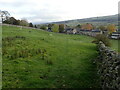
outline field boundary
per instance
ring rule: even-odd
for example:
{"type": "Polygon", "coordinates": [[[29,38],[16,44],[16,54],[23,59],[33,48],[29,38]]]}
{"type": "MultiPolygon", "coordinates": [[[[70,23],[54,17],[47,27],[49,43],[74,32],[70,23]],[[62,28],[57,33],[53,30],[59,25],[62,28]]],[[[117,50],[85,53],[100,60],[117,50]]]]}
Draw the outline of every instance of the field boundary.
{"type": "Polygon", "coordinates": [[[116,90],[120,90],[120,55],[116,52],[107,47],[106,47],[104,43],[100,41],[98,45],[99,53],[98,59],[96,61],[98,68],[98,73],[100,77],[101,87],[104,89],[108,88],[112,88],[116,90]]]}
{"type": "Polygon", "coordinates": [[[7,24],[3,24],[1,25],[9,26],[13,26],[21,28],[34,29],[43,30],[41,29],[30,27],[25,26],[15,25],[7,24]]]}

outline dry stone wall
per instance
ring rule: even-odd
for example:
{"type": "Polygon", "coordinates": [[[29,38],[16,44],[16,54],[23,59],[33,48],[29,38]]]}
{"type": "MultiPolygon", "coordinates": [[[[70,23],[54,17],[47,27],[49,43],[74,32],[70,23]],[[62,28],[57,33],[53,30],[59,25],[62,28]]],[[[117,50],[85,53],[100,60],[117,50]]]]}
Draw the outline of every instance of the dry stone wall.
{"type": "Polygon", "coordinates": [[[96,61],[98,68],[98,73],[100,77],[101,87],[105,90],[108,88],[109,89],[111,89],[120,90],[120,55],[114,51],[104,45],[104,43],[100,42],[99,42],[98,46],[99,52],[99,56],[97,60],[96,61]]]}

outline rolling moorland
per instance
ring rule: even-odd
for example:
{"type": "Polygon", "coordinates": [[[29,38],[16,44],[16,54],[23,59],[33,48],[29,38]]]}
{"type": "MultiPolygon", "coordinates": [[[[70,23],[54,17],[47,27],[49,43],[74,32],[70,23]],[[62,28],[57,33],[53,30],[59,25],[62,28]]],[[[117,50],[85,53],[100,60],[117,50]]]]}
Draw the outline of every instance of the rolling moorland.
{"type": "Polygon", "coordinates": [[[65,24],[71,26],[75,26],[79,24],[90,23],[94,25],[95,26],[105,25],[112,24],[118,25],[118,14],[114,15],[107,16],[97,17],[87,18],[81,19],[69,20],[65,21],[53,22],[51,23],[58,24],[65,24]]]}
{"type": "MultiPolygon", "coordinates": [[[[99,79],[96,73],[97,73],[97,69],[95,64],[93,64],[94,60],[98,55],[96,44],[92,43],[91,43],[94,39],[94,38],[86,36],[80,35],[69,35],[57,33],[50,32],[34,29],[24,29],[26,28],[20,29],[19,27],[7,26],[3,26],[2,40],[3,46],[2,50],[3,54],[3,59],[2,63],[3,67],[2,77],[3,81],[3,88],[91,88],[95,88],[99,87],[99,79]]],[[[118,41],[116,40],[111,40],[112,44],[112,49],[118,50],[118,41]]]]}

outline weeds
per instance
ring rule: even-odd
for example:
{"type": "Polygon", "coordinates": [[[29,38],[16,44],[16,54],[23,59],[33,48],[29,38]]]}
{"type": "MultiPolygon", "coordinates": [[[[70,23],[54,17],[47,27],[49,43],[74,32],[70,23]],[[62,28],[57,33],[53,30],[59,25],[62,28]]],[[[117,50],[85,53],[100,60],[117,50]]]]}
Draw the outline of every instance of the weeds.
{"type": "MultiPolygon", "coordinates": [[[[13,40],[14,41],[17,39],[25,40],[27,38],[23,36],[16,36],[14,37],[8,37],[2,38],[2,46],[5,47],[12,47],[14,44],[13,40]]],[[[21,41],[21,43],[22,43],[22,42],[21,41]]]]}
{"type": "Polygon", "coordinates": [[[98,41],[102,41],[106,46],[111,46],[110,40],[107,38],[108,37],[102,34],[98,34],[97,36],[96,34],[95,40],[91,42],[94,43],[98,44],[100,42],[98,41]]]}

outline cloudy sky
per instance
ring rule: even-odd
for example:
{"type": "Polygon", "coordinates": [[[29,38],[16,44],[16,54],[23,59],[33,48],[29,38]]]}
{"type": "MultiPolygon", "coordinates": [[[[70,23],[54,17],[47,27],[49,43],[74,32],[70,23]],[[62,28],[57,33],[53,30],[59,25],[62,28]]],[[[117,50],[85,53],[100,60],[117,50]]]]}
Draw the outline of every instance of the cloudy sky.
{"type": "Polygon", "coordinates": [[[37,22],[41,23],[50,22],[61,21],[66,20],[77,19],[93,17],[100,16],[113,15],[118,13],[118,4],[119,0],[0,0],[0,10],[7,10],[11,15],[12,16],[18,19],[26,19],[30,22],[37,23],[37,22]]]}

